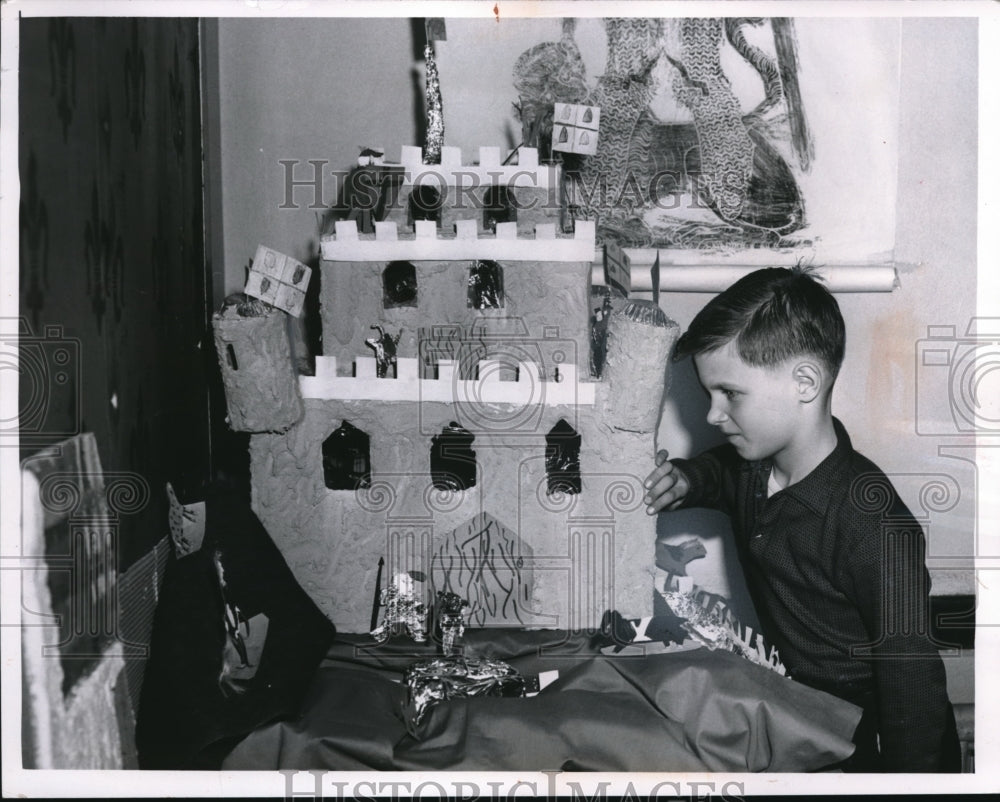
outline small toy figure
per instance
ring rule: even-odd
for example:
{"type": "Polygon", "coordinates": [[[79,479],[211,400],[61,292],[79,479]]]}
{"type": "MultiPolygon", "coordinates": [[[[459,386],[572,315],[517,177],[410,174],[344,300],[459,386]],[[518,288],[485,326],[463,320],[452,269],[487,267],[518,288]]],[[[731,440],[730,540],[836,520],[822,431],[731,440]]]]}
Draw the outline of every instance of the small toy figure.
{"type": "Polygon", "coordinates": [[[382,624],[374,629],[370,633],[378,643],[384,643],[391,635],[404,633],[420,644],[426,641],[426,625],[427,611],[425,603],[419,599],[415,587],[415,578],[409,572],[401,572],[394,575],[390,585],[381,593],[381,603],[386,612],[382,624]]]}
{"type": "Polygon", "coordinates": [[[607,342],[609,319],[612,311],[611,292],[604,288],[602,306],[594,308],[594,313],[591,319],[591,373],[596,378],[601,378],[607,351],[607,342]]]}
{"type": "Polygon", "coordinates": [[[441,651],[444,656],[459,655],[464,651],[463,640],[465,625],[463,610],[470,606],[468,602],[457,594],[449,591],[439,591],[437,595],[436,608],[436,617],[441,639],[441,651]]]}
{"type": "Polygon", "coordinates": [[[479,309],[503,308],[504,304],[503,276],[502,269],[496,262],[489,260],[481,260],[474,263],[469,272],[469,289],[468,300],[470,308],[479,309]]]}
{"type": "Polygon", "coordinates": [[[369,328],[379,331],[379,337],[366,338],[365,342],[368,347],[372,348],[375,353],[377,377],[384,379],[387,375],[390,364],[394,369],[397,361],[396,348],[401,336],[401,332],[394,337],[386,333],[380,325],[376,324],[369,328]]]}

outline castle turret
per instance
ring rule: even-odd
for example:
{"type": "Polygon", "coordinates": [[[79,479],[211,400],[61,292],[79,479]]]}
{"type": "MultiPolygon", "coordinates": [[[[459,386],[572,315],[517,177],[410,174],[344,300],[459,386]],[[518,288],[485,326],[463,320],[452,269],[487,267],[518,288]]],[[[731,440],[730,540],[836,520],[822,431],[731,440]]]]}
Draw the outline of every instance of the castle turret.
{"type": "Polygon", "coordinates": [[[303,404],[293,364],[286,325],[287,317],[284,312],[250,300],[243,304],[227,304],[223,310],[213,316],[214,337],[227,402],[229,425],[234,431],[251,432],[284,432],[300,420],[303,414],[303,404]]]}
{"type": "Polygon", "coordinates": [[[609,325],[607,348],[603,376],[607,384],[604,415],[615,429],[643,433],[655,433],[660,416],[662,401],[667,388],[670,353],[679,336],[680,329],[653,301],[633,300],[612,314],[609,325]]]}

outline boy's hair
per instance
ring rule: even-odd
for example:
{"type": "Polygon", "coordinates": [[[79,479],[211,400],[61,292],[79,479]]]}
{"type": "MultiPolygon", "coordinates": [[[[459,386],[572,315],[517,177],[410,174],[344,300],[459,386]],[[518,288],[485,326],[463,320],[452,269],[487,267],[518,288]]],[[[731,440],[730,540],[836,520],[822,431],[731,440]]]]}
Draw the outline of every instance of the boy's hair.
{"type": "Polygon", "coordinates": [[[792,357],[809,354],[820,359],[835,379],[843,360],[845,347],[845,326],[837,301],[808,267],[797,266],[792,268],[764,268],[746,275],[709,302],[696,316],[677,344],[674,360],[716,350],[733,341],[740,357],[746,364],[757,367],[773,367],[792,357]]]}

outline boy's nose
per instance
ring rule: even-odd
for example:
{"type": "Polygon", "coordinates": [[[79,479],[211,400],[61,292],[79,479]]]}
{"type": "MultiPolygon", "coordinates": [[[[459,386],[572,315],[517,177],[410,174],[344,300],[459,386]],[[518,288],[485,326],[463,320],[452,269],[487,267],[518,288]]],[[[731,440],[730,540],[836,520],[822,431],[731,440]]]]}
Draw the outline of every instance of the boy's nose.
{"type": "Polygon", "coordinates": [[[727,420],[727,416],[723,409],[713,402],[710,408],[707,417],[707,421],[710,425],[719,426],[727,420]]]}

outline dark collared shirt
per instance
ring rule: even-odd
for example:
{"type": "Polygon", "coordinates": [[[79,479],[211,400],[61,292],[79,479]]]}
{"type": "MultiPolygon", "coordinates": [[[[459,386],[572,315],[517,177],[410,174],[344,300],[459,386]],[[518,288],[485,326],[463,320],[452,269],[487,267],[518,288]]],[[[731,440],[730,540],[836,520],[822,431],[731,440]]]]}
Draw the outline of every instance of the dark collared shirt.
{"type": "Polygon", "coordinates": [[[930,585],[922,530],[881,469],[854,450],[843,426],[834,418],[838,442],[834,450],[805,478],[768,497],[769,460],[746,462],[727,443],[690,460],[672,460],[690,480],[691,489],[683,505],[714,507],[730,514],[742,566],[765,634],[778,646],[784,664],[795,679],[867,707],[877,720],[885,771],[941,771],[952,764],[950,732],[955,728],[946,692],[943,662],[929,634],[928,594],[930,585]]]}

